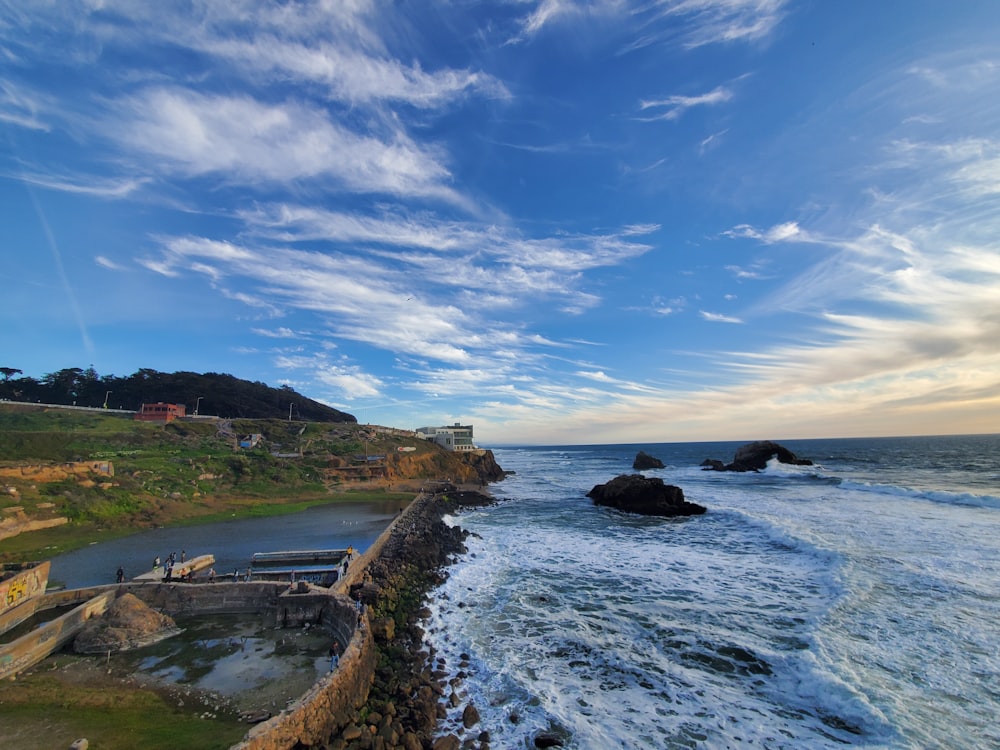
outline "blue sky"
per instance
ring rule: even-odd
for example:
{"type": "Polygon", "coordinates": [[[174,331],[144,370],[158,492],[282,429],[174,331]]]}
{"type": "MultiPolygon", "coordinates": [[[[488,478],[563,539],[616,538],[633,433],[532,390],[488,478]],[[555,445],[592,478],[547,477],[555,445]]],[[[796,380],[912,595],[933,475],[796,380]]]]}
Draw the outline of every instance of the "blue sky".
{"type": "Polygon", "coordinates": [[[1000,3],[741,0],[513,0],[493,2],[190,2],[0,2],[0,363],[31,376],[92,364],[102,374],[128,375],[140,368],[225,373],[295,389],[371,422],[403,427],[471,421],[479,443],[589,443],[996,432],[1000,427],[1000,3]]]}

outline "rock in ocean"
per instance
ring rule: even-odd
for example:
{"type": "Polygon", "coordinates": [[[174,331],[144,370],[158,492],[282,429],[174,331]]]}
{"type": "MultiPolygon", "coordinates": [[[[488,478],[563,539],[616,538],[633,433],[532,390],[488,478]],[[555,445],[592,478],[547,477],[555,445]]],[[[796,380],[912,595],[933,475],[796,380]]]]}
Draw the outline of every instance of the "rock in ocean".
{"type": "Polygon", "coordinates": [[[706,507],[685,501],[683,492],[679,487],[664,484],[661,478],[648,478],[638,474],[621,475],[602,485],[597,485],[587,494],[596,504],[645,515],[655,515],[668,517],[696,515],[706,512],[706,507]]]}
{"type": "Polygon", "coordinates": [[[701,464],[706,470],[746,472],[763,470],[771,458],[777,457],[779,462],[792,465],[801,465],[810,466],[814,464],[811,460],[798,458],[792,451],[773,441],[758,441],[742,445],[735,453],[733,460],[730,464],[725,464],[719,459],[707,459],[701,464]]]}

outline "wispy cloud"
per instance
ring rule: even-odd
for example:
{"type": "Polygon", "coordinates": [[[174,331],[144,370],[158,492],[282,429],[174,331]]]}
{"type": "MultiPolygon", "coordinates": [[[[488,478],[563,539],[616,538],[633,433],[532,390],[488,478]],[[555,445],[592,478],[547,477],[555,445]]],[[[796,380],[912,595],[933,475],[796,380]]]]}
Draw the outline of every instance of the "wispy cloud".
{"type": "Polygon", "coordinates": [[[501,81],[480,72],[449,69],[429,72],[372,51],[346,48],[341,40],[336,43],[314,40],[308,43],[273,34],[259,34],[249,40],[233,38],[203,38],[198,45],[202,50],[229,61],[240,69],[253,73],[272,73],[277,80],[291,76],[299,80],[320,83],[327,87],[326,96],[333,100],[354,105],[387,102],[404,103],[423,108],[437,108],[469,93],[478,93],[492,98],[509,99],[510,93],[501,81]]]}
{"type": "Polygon", "coordinates": [[[386,133],[382,139],[350,132],[317,108],[300,103],[266,104],[247,96],[208,95],[175,88],[159,88],[121,102],[121,116],[113,135],[140,155],[157,158],[164,169],[187,176],[214,174],[248,184],[261,180],[288,182],[304,179],[327,179],[344,189],[412,197],[431,196],[460,203],[460,199],[446,184],[451,176],[433,147],[420,146],[401,131],[386,133]]]}
{"type": "Polygon", "coordinates": [[[381,396],[381,390],[385,385],[382,379],[366,371],[361,367],[352,363],[331,361],[325,353],[286,355],[279,356],[276,362],[278,368],[308,373],[320,383],[333,388],[341,398],[351,401],[357,399],[381,396]]]}
{"type": "Polygon", "coordinates": [[[660,43],[678,41],[683,47],[691,49],[712,44],[724,44],[737,42],[750,43],[763,41],[769,37],[785,16],[785,7],[789,4],[788,0],[654,0],[648,3],[636,4],[634,8],[635,17],[642,21],[642,32],[626,47],[626,51],[660,43]]]}
{"type": "Polygon", "coordinates": [[[768,244],[792,240],[801,241],[808,241],[807,235],[803,233],[798,223],[794,221],[790,221],[775,225],[765,230],[761,230],[747,224],[742,224],[725,231],[723,235],[732,238],[748,238],[758,240],[768,244]]]}
{"type": "Polygon", "coordinates": [[[27,183],[50,190],[87,195],[102,198],[116,199],[127,197],[151,182],[150,178],[111,178],[89,177],[72,177],[61,175],[47,175],[22,172],[8,175],[27,183]]]}
{"type": "Polygon", "coordinates": [[[677,40],[688,49],[716,43],[755,42],[767,38],[783,18],[788,0],[654,0],[650,2],[637,2],[633,0],[590,0],[579,2],[568,0],[539,0],[521,20],[519,32],[509,41],[516,43],[530,39],[546,28],[560,23],[581,22],[606,22],[611,18],[630,28],[626,38],[632,39],[624,48],[625,52],[658,43],[677,40]]]}
{"type": "Polygon", "coordinates": [[[741,324],[745,321],[737,317],[703,310],[698,312],[704,320],[712,322],[718,322],[736,324],[741,324]]]}
{"type": "Polygon", "coordinates": [[[119,271],[123,270],[122,266],[103,256],[99,255],[94,257],[94,261],[99,265],[110,270],[119,271]]]}
{"type": "Polygon", "coordinates": [[[638,119],[645,121],[668,120],[675,120],[681,117],[688,109],[701,106],[713,106],[730,101],[733,96],[732,90],[724,86],[720,86],[703,94],[690,96],[680,95],[673,95],[662,99],[644,100],[640,102],[639,107],[641,111],[652,110],[666,110],[661,113],[638,119]]]}
{"type": "Polygon", "coordinates": [[[280,327],[276,329],[272,329],[252,328],[251,331],[255,334],[270,338],[285,339],[291,339],[300,338],[302,335],[289,328],[285,327],[280,327]]]}
{"type": "Polygon", "coordinates": [[[51,127],[39,117],[40,111],[43,107],[37,96],[24,90],[8,81],[0,80],[0,122],[4,122],[32,130],[48,131],[51,127]]]}

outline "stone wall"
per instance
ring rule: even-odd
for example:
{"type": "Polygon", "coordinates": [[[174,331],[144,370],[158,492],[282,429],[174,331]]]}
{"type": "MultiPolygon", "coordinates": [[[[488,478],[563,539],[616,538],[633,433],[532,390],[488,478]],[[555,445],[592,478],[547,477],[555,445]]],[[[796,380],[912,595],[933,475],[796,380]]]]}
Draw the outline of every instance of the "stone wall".
{"type": "Polygon", "coordinates": [[[233,746],[230,750],[287,750],[298,747],[320,746],[328,741],[330,737],[352,723],[355,714],[366,702],[376,667],[377,653],[369,627],[354,627],[357,617],[354,607],[339,600],[324,612],[324,618],[331,618],[325,624],[333,629],[339,639],[350,628],[353,632],[342,654],[337,669],[319,680],[300,699],[276,716],[252,728],[241,743],[233,746]]]}

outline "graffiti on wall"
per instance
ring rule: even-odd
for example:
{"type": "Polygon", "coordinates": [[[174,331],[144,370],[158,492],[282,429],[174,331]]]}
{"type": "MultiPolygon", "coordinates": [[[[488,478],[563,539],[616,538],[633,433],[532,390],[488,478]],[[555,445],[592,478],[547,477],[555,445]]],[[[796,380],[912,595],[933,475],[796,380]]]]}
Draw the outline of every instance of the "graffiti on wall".
{"type": "Polygon", "coordinates": [[[46,588],[50,564],[47,561],[38,565],[15,574],[0,582],[0,613],[11,609],[28,600],[44,593],[46,588]]]}

